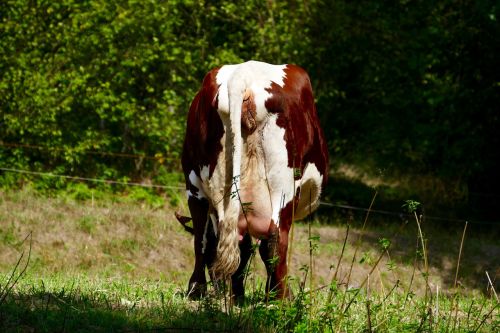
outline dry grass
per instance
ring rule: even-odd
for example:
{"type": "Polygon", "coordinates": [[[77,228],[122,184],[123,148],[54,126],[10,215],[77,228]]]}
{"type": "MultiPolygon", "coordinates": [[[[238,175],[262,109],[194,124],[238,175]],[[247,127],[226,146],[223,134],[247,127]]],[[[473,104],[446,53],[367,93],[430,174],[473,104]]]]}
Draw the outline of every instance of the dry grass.
{"type": "Polygon", "coordinates": [[[91,275],[105,275],[152,278],[166,276],[174,281],[185,281],[193,262],[189,245],[191,240],[172,219],[173,215],[171,209],[153,209],[146,205],[139,203],[115,202],[108,200],[96,201],[92,206],[92,201],[76,201],[58,197],[54,198],[43,198],[27,190],[15,193],[0,193],[0,269],[4,272],[8,271],[18,258],[18,244],[28,232],[33,231],[33,257],[31,269],[43,274],[63,272],[70,274],[78,274],[83,271],[91,275]]]}
{"type": "MultiPolygon", "coordinates": [[[[106,277],[126,277],[130,279],[162,279],[182,285],[186,284],[193,267],[192,239],[175,220],[172,208],[166,206],[156,210],[145,204],[120,198],[95,201],[77,201],[60,197],[46,198],[26,189],[18,192],[0,192],[0,272],[7,273],[15,263],[19,255],[21,241],[29,232],[33,231],[33,253],[29,271],[42,276],[57,273],[106,277]]],[[[403,289],[408,286],[413,271],[417,236],[415,223],[410,221],[392,243],[370,278],[370,290],[386,293],[399,281],[403,289]]],[[[490,239],[470,234],[466,236],[459,275],[459,284],[468,292],[484,292],[487,281],[484,271],[488,270],[498,289],[500,247],[494,236],[490,239]]],[[[365,231],[349,282],[347,276],[360,230],[354,221],[338,272],[339,283],[348,283],[350,287],[358,287],[366,277],[382,250],[378,241],[382,238],[390,238],[398,226],[370,227],[365,231]]],[[[459,231],[447,233],[423,226],[429,253],[429,281],[431,289],[447,290],[453,286],[460,239],[459,231]]],[[[312,225],[311,232],[316,249],[314,253],[314,289],[329,284],[336,268],[346,231],[345,225],[322,225],[317,223],[312,225]]],[[[300,269],[310,264],[308,228],[306,222],[295,223],[295,232],[290,274],[300,279],[305,273],[300,269]]],[[[425,292],[425,282],[422,277],[423,265],[418,265],[412,285],[417,292],[425,292]]],[[[253,276],[264,277],[264,268],[258,255],[253,262],[253,276]]]]}

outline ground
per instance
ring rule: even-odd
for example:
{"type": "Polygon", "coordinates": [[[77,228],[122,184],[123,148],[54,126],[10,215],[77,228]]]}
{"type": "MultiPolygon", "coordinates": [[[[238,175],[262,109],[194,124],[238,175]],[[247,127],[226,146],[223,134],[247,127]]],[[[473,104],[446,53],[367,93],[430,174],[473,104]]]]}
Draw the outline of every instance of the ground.
{"type": "Polygon", "coordinates": [[[416,250],[421,248],[417,235],[416,221],[381,221],[369,215],[364,232],[361,226],[366,216],[339,213],[328,215],[322,212],[314,217],[312,224],[306,221],[295,223],[291,254],[290,286],[295,297],[292,302],[264,302],[264,268],[259,258],[254,258],[246,284],[248,300],[244,307],[232,307],[228,298],[210,292],[209,297],[195,303],[185,297],[185,290],[193,265],[192,237],[175,220],[174,209],[166,204],[154,205],[121,195],[92,200],[74,200],[65,195],[44,195],[26,188],[20,191],[0,191],[0,332],[37,332],[68,331],[91,332],[128,331],[238,331],[242,332],[323,331],[357,332],[367,330],[403,332],[426,331],[486,332],[499,331],[498,302],[492,289],[487,286],[486,270],[494,281],[498,273],[499,246],[494,236],[469,228],[465,238],[456,288],[454,288],[456,267],[462,233],[459,229],[451,232],[424,223],[422,227],[426,241],[429,263],[429,275],[427,293],[423,258],[419,254],[415,263],[416,250]]]}
{"type": "MultiPolygon", "coordinates": [[[[32,231],[32,257],[29,270],[40,274],[63,273],[77,275],[82,272],[88,275],[156,279],[161,277],[182,285],[186,284],[193,266],[192,236],[183,230],[174,217],[174,209],[186,210],[182,206],[173,208],[166,205],[154,208],[147,204],[117,197],[113,199],[77,201],[63,196],[46,197],[27,189],[17,192],[0,192],[0,270],[6,273],[12,268],[26,244],[20,242],[32,231]]],[[[410,280],[413,270],[417,243],[417,232],[416,221],[409,219],[405,221],[398,219],[381,221],[376,215],[369,216],[365,230],[360,230],[366,214],[354,215],[335,214],[334,221],[328,220],[328,215],[315,215],[310,229],[307,221],[295,223],[291,254],[291,275],[300,278],[304,275],[303,268],[313,263],[313,280],[315,288],[329,284],[336,270],[339,282],[347,283],[347,277],[356,248],[359,236],[363,233],[352,269],[349,285],[355,288],[364,280],[381,252],[380,239],[387,239],[392,243],[370,278],[373,288],[383,291],[394,285],[398,279],[403,284],[410,280]],[[346,224],[349,220],[351,225],[344,253],[337,269],[347,229],[346,224]],[[309,256],[310,238],[313,248],[313,256],[309,256]]],[[[470,292],[485,292],[487,283],[486,270],[494,281],[500,272],[500,245],[494,236],[469,226],[464,241],[458,279],[458,284],[470,292]]],[[[454,284],[462,231],[462,227],[448,230],[424,223],[422,227],[428,250],[430,283],[433,288],[450,289],[454,284]]],[[[420,259],[413,283],[417,290],[424,290],[425,282],[422,277],[423,266],[420,259]]],[[[264,276],[263,264],[258,256],[252,262],[254,275],[264,276]]]]}

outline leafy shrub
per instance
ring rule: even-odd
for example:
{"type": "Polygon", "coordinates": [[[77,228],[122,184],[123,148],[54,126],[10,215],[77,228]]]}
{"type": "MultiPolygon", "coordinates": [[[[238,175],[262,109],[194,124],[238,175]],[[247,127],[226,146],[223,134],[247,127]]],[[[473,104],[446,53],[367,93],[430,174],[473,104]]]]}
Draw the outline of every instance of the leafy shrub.
{"type": "Polygon", "coordinates": [[[164,206],[165,202],[164,198],[159,195],[155,193],[150,189],[145,188],[141,187],[132,187],[129,192],[128,197],[129,200],[144,202],[151,206],[155,208],[159,208],[164,206]]]}
{"type": "MultiPolygon", "coordinates": [[[[275,63],[298,63],[310,72],[319,112],[334,162],[347,161],[374,170],[381,168],[392,174],[423,174],[442,179],[447,188],[440,193],[457,192],[451,199],[467,200],[469,191],[494,193],[500,184],[498,170],[499,150],[498,124],[499,84],[498,44],[500,8],[490,1],[466,1],[459,7],[452,1],[391,2],[307,1],[196,1],[74,0],[46,1],[10,0],[0,7],[0,161],[3,166],[98,178],[153,179],[165,172],[178,171],[187,109],[205,73],[212,67],[254,59],[275,63]],[[25,146],[7,147],[1,143],[17,143],[25,146]]],[[[4,174],[0,175],[0,186],[21,186],[26,178],[4,174]]],[[[64,187],[64,181],[42,179],[41,189],[64,187]]]]}

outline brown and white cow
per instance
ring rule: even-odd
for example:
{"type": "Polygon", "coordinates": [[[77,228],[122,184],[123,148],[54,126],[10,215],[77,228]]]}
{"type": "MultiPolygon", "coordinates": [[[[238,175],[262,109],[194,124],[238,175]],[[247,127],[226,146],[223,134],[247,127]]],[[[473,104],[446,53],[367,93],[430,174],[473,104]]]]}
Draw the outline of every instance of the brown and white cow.
{"type": "MultiPolygon", "coordinates": [[[[251,254],[252,237],[260,240],[259,251],[268,272],[267,288],[276,291],[279,299],[287,294],[284,279],[287,273],[286,259],[288,243],[288,233],[293,219],[302,219],[318,206],[321,188],[327,180],[328,164],[327,149],[316,111],[310,80],[307,73],[300,67],[293,65],[275,65],[254,61],[249,61],[241,64],[227,65],[211,70],[205,77],[201,88],[193,100],[188,114],[186,134],[182,157],[182,167],[185,175],[189,209],[193,223],[195,258],[195,268],[189,282],[189,293],[196,297],[203,294],[206,289],[205,267],[208,267],[211,278],[217,280],[231,277],[233,294],[237,297],[243,297],[243,272],[251,254]]],[[[177,215],[178,220],[185,224],[188,218],[177,215]]]]}

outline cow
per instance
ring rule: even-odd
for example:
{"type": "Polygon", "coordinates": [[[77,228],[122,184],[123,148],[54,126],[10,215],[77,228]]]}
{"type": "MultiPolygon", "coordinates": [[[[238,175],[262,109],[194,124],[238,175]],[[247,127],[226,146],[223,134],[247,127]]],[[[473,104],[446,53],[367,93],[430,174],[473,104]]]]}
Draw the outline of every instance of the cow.
{"type": "Polygon", "coordinates": [[[233,296],[241,300],[244,296],[244,271],[252,252],[252,238],[258,239],[260,255],[265,264],[268,276],[266,290],[275,291],[274,296],[278,298],[288,297],[290,293],[286,285],[288,234],[293,220],[302,219],[317,208],[322,187],[327,182],[328,164],[327,147],[317,114],[310,79],[305,70],[295,65],[274,65],[256,61],[249,61],[241,64],[226,65],[209,71],[204,78],[201,88],[192,101],[187,118],[187,126],[182,155],[182,167],[185,177],[190,218],[176,213],[177,218],[194,236],[195,268],[189,281],[188,290],[190,297],[197,298],[206,293],[206,267],[213,282],[231,278],[233,296]],[[192,219],[193,228],[185,224],[192,219]]]}

